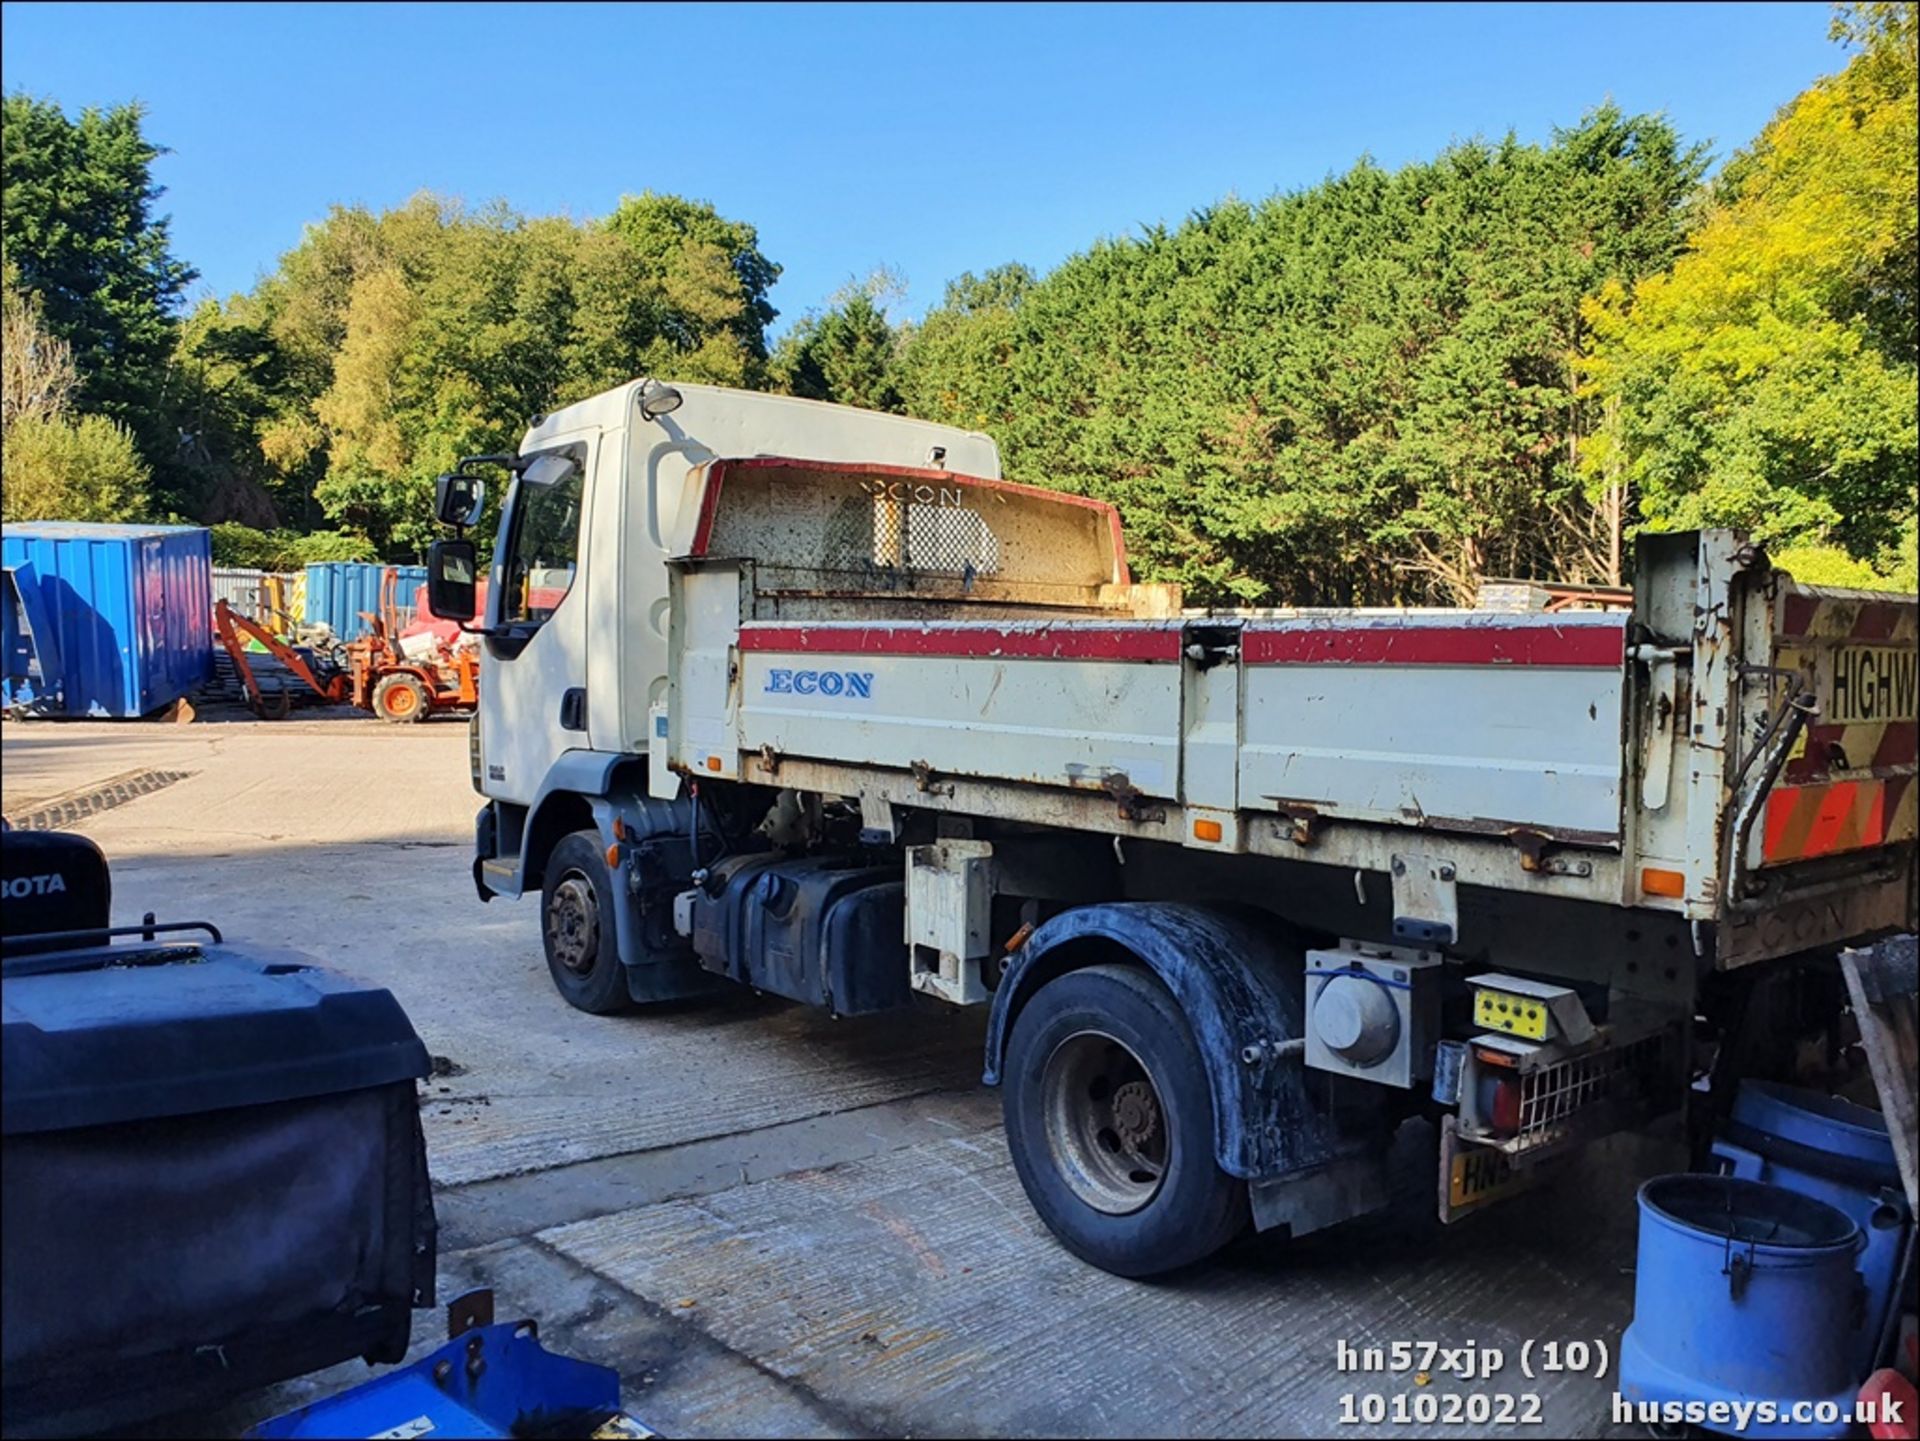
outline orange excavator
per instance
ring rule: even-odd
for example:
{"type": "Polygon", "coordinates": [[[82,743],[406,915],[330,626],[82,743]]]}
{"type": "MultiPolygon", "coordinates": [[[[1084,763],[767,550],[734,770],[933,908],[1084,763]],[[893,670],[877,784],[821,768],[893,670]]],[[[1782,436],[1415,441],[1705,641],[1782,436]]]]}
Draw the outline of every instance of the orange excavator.
{"type": "Polygon", "coordinates": [[[233,610],[223,598],[215,602],[213,619],[217,636],[245,688],[249,707],[262,719],[284,719],[292,709],[294,692],[283,685],[268,686],[257,673],[243,635],[253,638],[295,680],[311,689],[326,704],[348,703],[394,723],[416,723],[439,711],[470,710],[478,703],[478,654],[470,647],[450,647],[436,640],[414,652],[401,646],[399,615],[395,601],[398,573],[390,567],[383,574],[379,615],[363,614],[372,630],[325,656],[293,647],[254,620],[233,610]]]}

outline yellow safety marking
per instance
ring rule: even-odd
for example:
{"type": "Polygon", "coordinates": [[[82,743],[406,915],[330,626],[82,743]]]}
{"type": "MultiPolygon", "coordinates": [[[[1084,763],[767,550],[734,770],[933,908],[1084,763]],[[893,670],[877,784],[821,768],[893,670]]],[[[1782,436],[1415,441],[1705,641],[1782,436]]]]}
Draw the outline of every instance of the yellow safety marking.
{"type": "Polygon", "coordinates": [[[1475,993],[1475,1023],[1481,1027],[1535,1040],[1546,1040],[1550,1026],[1550,1018],[1545,1004],[1542,1000],[1491,989],[1478,989],[1475,993]]]}

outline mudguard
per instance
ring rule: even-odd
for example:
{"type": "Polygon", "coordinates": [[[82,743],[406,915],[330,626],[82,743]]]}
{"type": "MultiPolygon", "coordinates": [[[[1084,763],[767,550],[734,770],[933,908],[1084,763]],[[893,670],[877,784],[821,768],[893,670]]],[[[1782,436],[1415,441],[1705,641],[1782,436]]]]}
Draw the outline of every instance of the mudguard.
{"type": "MultiPolygon", "coordinates": [[[[591,810],[604,843],[616,845],[615,820],[625,835],[617,840],[618,863],[613,872],[615,887],[629,902],[615,907],[615,941],[633,1000],[644,1003],[706,993],[721,988],[725,982],[697,965],[689,944],[671,930],[672,895],[693,884],[694,852],[689,835],[695,814],[691,798],[659,799],[623,788],[614,795],[591,798],[591,810]]],[[[721,839],[703,823],[701,855],[716,856],[721,839]]]]}
{"type": "Polygon", "coordinates": [[[475,840],[471,871],[473,881],[479,900],[489,904],[494,894],[487,883],[484,870],[484,862],[493,858],[498,854],[497,825],[493,805],[489,803],[481,807],[475,818],[475,840]]]}
{"type": "MultiPolygon", "coordinates": [[[[560,835],[542,821],[550,806],[584,800],[592,804],[614,793],[620,768],[627,765],[645,766],[645,755],[576,749],[564,752],[551,766],[527,810],[514,874],[510,882],[498,879],[482,880],[477,861],[497,854],[497,839],[490,829],[476,836],[476,882],[499,895],[515,899],[527,891],[530,878],[545,862],[545,852],[560,835]],[[535,849],[533,838],[549,835],[549,844],[535,849]]],[[[611,841],[610,827],[611,815],[595,811],[605,841],[611,841]]]]}
{"type": "Polygon", "coordinates": [[[994,995],[986,1043],[985,1084],[999,1084],[1006,1041],[1021,1010],[1044,983],[1072,969],[1113,960],[1116,946],[1153,971],[1176,998],[1191,1027],[1209,1078],[1214,1102],[1216,1160],[1226,1173],[1246,1180],[1269,1180],[1325,1164],[1344,1150],[1331,1119],[1313,1102],[1299,1057],[1272,1058],[1271,1047],[1304,1034],[1303,961],[1300,954],[1241,917],[1201,906],[1157,902],[1124,902],[1083,906],[1055,917],[1039,927],[1010,961],[994,995]]]}

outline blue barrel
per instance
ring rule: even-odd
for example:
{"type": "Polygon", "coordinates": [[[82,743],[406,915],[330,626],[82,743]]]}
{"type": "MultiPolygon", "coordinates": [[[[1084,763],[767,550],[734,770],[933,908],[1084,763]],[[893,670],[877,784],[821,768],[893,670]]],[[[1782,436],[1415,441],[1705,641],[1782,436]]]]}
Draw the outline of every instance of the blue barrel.
{"type": "MultiPolygon", "coordinates": [[[[1649,1179],[1638,1192],[1640,1219],[1634,1319],[1622,1340],[1619,1375],[1623,1395],[1631,1402],[1837,1402],[1844,1417],[1862,1378],[1854,1372],[1850,1344],[1861,1319],[1862,1287],[1855,1263],[1863,1235],[1851,1217],[1829,1205],[1791,1190],[1726,1176],[1679,1174],[1649,1179]]],[[[1848,1433],[1845,1424],[1791,1426],[1783,1420],[1771,1427],[1753,1426],[1748,1435],[1838,1438],[1848,1433]]]]}
{"type": "Polygon", "coordinates": [[[1855,1339],[1854,1369],[1861,1378],[1874,1368],[1878,1343],[1896,1290],[1904,1242],[1912,1221],[1887,1125],[1879,1112],[1831,1096],[1770,1082],[1748,1081],[1740,1085],[1731,1118],[1712,1150],[1723,1173],[1782,1186],[1839,1208],[1859,1225],[1866,1239],[1859,1266],[1867,1288],[1866,1319],[1855,1339]]]}

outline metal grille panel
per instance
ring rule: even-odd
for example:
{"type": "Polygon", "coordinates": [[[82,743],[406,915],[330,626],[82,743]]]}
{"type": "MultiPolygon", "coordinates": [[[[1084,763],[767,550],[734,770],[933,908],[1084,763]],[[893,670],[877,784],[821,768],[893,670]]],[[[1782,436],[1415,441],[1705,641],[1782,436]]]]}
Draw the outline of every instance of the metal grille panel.
{"type": "Polygon", "coordinates": [[[980,512],[965,506],[920,504],[886,497],[859,497],[837,507],[826,528],[823,562],[828,568],[863,572],[878,569],[957,575],[990,576],[1002,570],[1001,542],[980,512]]]}
{"type": "Polygon", "coordinates": [[[1550,1144],[1563,1136],[1571,1122],[1582,1112],[1602,1102],[1630,1102],[1654,1095],[1660,1080],[1671,1068],[1672,1031],[1663,1031],[1622,1046],[1568,1060],[1522,1075],[1519,1130],[1502,1148],[1512,1153],[1550,1144]]]}

